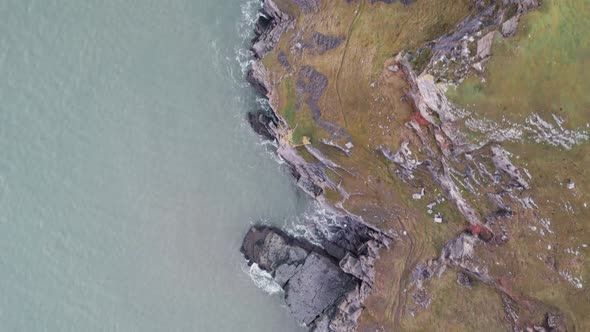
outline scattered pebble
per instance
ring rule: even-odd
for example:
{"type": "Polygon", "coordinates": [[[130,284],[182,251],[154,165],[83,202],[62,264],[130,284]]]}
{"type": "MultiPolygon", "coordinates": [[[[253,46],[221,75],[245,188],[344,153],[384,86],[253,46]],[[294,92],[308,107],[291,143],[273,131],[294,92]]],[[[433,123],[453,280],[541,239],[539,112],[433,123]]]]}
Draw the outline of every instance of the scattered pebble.
{"type": "Polygon", "coordinates": [[[439,223],[439,224],[443,222],[443,219],[441,215],[439,214],[441,213],[437,213],[434,217],[434,221],[435,223],[439,223]]]}
{"type": "Polygon", "coordinates": [[[575,183],[571,180],[569,180],[567,184],[567,189],[573,190],[575,187],[575,183]]]}
{"type": "Polygon", "coordinates": [[[399,67],[396,65],[392,66],[388,66],[387,69],[392,72],[394,72],[394,73],[399,71],[399,67]]]}
{"type": "Polygon", "coordinates": [[[420,193],[416,193],[412,195],[412,198],[415,200],[419,200],[423,198],[425,194],[425,190],[426,189],[422,188],[420,193]]]}

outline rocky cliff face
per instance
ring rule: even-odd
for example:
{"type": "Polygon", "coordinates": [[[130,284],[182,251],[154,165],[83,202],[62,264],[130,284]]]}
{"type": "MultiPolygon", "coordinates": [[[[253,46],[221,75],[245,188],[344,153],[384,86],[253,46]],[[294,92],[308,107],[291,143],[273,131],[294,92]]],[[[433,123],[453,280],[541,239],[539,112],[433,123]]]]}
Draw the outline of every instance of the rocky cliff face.
{"type": "MultiPolygon", "coordinates": [[[[256,133],[277,142],[277,153],[288,164],[298,186],[334,214],[336,221],[330,236],[317,246],[267,226],[253,226],[245,237],[242,250],[247,260],[272,274],[285,291],[285,302],[297,320],[315,331],[393,330],[412,329],[409,320],[434,306],[437,279],[442,279],[447,270],[458,272],[453,282],[468,290],[484,284],[488,293],[501,299],[492,305],[505,313],[491,330],[501,326],[512,330],[561,331],[567,328],[565,316],[558,308],[514,288],[516,277],[506,266],[506,257],[493,254],[511,240],[514,219],[531,217],[537,205],[531,195],[533,178],[528,170],[517,163],[502,143],[518,138],[545,137],[547,143],[568,142],[568,148],[584,140],[584,133],[574,133],[563,128],[551,130],[536,118],[505,130],[492,122],[455,106],[447,97],[443,83],[459,83],[468,77],[484,78],[496,39],[513,37],[524,14],[540,5],[536,0],[485,1],[473,0],[428,3],[424,1],[314,1],[265,0],[252,48],[256,60],[247,76],[257,92],[269,99],[270,109],[250,113],[248,119],[256,133]],[[388,23],[400,14],[408,23],[418,22],[415,28],[397,25],[392,32],[377,33],[379,24],[388,23]],[[414,206],[422,200],[428,200],[426,216],[414,206]],[[383,51],[389,40],[397,57],[383,51]],[[440,6],[428,20],[423,17],[434,11],[428,6],[440,6]],[[426,40],[416,44],[416,35],[426,40]]],[[[441,326],[420,326],[416,329],[456,329],[456,323],[441,318],[441,326]]],[[[463,330],[482,329],[480,321],[462,322],[463,330]]],[[[467,297],[466,303],[478,302],[478,297],[467,297]]],[[[465,312],[477,309],[457,307],[465,312]]]]}

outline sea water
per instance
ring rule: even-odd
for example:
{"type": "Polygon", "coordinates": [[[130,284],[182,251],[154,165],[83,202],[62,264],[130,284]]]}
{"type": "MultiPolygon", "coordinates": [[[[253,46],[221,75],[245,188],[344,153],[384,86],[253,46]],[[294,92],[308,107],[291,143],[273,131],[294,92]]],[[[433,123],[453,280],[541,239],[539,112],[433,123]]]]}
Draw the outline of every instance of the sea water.
{"type": "Polygon", "coordinates": [[[0,331],[301,331],[289,315],[279,295],[272,296],[257,287],[278,292],[261,271],[250,271],[238,250],[247,227],[260,220],[282,224],[308,208],[307,200],[299,194],[269,146],[262,145],[245,121],[245,112],[256,107],[256,100],[243,78],[249,55],[247,48],[259,2],[242,0],[1,0],[0,5],[0,263],[0,331]]]}

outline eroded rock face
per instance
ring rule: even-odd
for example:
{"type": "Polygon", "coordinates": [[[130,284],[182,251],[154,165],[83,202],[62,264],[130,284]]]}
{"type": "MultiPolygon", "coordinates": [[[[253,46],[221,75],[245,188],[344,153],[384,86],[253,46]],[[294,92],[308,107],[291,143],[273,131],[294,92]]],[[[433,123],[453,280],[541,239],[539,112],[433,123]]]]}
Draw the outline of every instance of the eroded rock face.
{"type": "Polygon", "coordinates": [[[260,268],[269,272],[277,283],[284,289],[286,304],[297,321],[316,331],[353,331],[363,306],[362,302],[369,293],[374,280],[374,263],[379,246],[378,242],[371,240],[348,252],[348,240],[325,241],[333,248],[330,252],[303,239],[294,238],[274,227],[260,225],[251,227],[244,238],[241,250],[249,264],[257,264],[260,268]],[[334,251],[334,246],[341,249],[334,251]],[[341,260],[339,256],[345,253],[341,260]]]}
{"type": "Polygon", "coordinates": [[[273,50],[280,37],[292,24],[293,18],[281,10],[277,4],[272,0],[265,0],[261,11],[261,15],[255,27],[255,36],[252,42],[252,49],[257,59],[261,59],[264,55],[273,50]]]}

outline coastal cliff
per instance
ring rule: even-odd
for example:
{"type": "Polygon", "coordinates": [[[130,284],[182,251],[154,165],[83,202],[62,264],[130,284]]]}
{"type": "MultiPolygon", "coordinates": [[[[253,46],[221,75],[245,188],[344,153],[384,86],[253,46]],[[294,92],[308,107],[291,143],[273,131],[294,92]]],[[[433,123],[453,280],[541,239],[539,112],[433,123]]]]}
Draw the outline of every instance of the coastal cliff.
{"type": "MultiPolygon", "coordinates": [[[[286,303],[296,320],[314,331],[397,330],[502,330],[566,331],[571,321],[557,304],[514,286],[529,278],[525,273],[515,273],[514,260],[533,267],[529,261],[514,257],[511,245],[524,252],[537,243],[533,240],[511,238],[537,221],[554,234],[535,201],[536,182],[529,170],[517,162],[507,146],[516,140],[570,149],[589,140],[586,131],[565,129],[559,117],[555,127],[534,112],[522,123],[495,122],[483,115],[455,105],[447,96],[448,89],[473,79],[486,81],[487,65],[494,55],[494,45],[514,37],[524,16],[541,5],[537,0],[487,1],[388,1],[264,0],[252,45],[255,61],[246,78],[260,95],[268,99],[269,108],[249,113],[248,120],[258,134],[277,143],[276,153],[287,163],[298,186],[334,216],[330,234],[318,244],[296,238],[276,228],[254,225],[243,240],[242,251],[249,262],[270,273],[284,290],[286,303]],[[454,306],[457,313],[472,315],[459,323],[451,316],[438,315],[434,322],[424,323],[424,314],[441,306],[454,306]],[[450,286],[464,289],[454,300],[444,293],[450,286]],[[477,317],[491,311],[499,318],[480,321],[477,317]],[[453,270],[457,279],[447,277],[453,270]],[[473,307],[486,302],[488,307],[473,307]],[[472,287],[479,293],[470,295],[472,287]]],[[[552,281],[561,278],[560,288],[566,289],[572,277],[554,266],[552,281]]]]}

